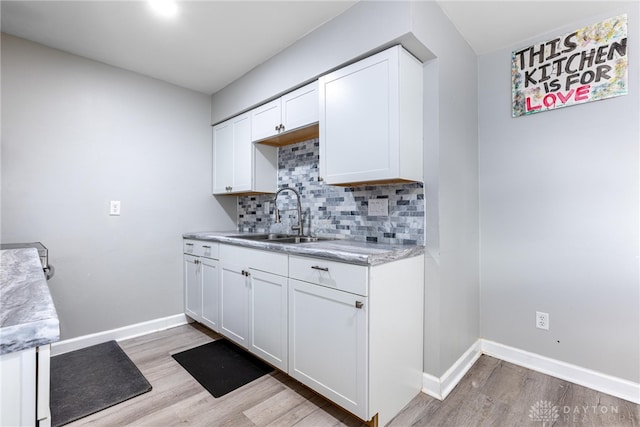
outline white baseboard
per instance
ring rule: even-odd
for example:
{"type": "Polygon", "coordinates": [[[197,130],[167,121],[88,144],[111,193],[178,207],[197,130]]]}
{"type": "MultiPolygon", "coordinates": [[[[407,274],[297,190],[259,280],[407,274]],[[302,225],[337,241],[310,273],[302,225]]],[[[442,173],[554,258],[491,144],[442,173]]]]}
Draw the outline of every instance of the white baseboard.
{"type": "Polygon", "coordinates": [[[183,314],[176,315],[165,317],[106,331],[101,332],[56,342],[51,345],[51,356],[58,355],[90,346],[113,340],[122,340],[132,338],[150,333],[159,331],[186,324],[188,323],[188,318],[183,314]]]}
{"type": "Polygon", "coordinates": [[[489,355],[505,361],[552,376],[601,392],[635,403],[640,405],[640,384],[557,360],[487,340],[481,339],[480,347],[483,354],[489,355]]]}
{"type": "Polygon", "coordinates": [[[446,398],[481,355],[480,342],[482,340],[477,340],[440,378],[431,375],[423,372],[423,387],[422,391],[427,394],[440,400],[442,400],[446,398]]]}
{"type": "Polygon", "coordinates": [[[640,405],[640,384],[564,362],[484,339],[479,339],[439,378],[423,372],[423,392],[442,401],[449,394],[479,357],[483,354],[567,381],[604,393],[635,403],[640,405]]]}

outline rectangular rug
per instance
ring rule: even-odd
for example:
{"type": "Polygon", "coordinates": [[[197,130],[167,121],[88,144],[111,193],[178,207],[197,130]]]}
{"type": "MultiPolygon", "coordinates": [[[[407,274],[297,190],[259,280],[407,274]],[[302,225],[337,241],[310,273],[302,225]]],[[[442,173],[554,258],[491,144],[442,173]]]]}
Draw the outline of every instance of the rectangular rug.
{"type": "Polygon", "coordinates": [[[115,341],[110,341],[52,357],[50,365],[51,374],[50,379],[50,406],[52,423],[54,427],[61,426],[137,396],[149,391],[153,388],[136,366],[115,341]]]}
{"type": "Polygon", "coordinates": [[[253,355],[224,339],[219,339],[207,344],[172,355],[174,359],[198,381],[206,390],[216,398],[220,397],[274,370],[273,368],[253,355]]]}

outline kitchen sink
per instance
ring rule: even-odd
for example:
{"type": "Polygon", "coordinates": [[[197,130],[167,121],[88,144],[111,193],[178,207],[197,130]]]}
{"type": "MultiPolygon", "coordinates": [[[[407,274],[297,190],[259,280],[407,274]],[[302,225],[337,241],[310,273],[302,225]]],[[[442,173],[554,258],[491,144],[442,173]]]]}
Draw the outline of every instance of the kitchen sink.
{"type": "Polygon", "coordinates": [[[272,243],[285,243],[287,244],[304,243],[333,240],[336,239],[322,237],[302,236],[286,234],[281,234],[271,233],[269,234],[252,234],[234,235],[229,237],[247,240],[258,241],[262,241],[272,243]]]}
{"type": "Polygon", "coordinates": [[[269,233],[271,234],[251,234],[233,235],[228,237],[243,239],[247,240],[266,241],[275,240],[285,238],[297,237],[295,235],[283,234],[269,233]]]}

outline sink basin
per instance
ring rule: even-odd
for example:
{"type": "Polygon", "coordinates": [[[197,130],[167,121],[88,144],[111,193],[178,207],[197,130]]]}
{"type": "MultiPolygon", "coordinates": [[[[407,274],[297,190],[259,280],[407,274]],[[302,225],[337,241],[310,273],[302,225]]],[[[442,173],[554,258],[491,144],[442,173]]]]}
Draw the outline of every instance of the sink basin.
{"type": "Polygon", "coordinates": [[[330,238],[325,238],[306,236],[292,236],[294,237],[289,237],[271,240],[270,241],[274,243],[303,243],[323,241],[330,240],[334,240],[330,238]]]}
{"type": "Polygon", "coordinates": [[[243,239],[247,240],[264,241],[268,241],[280,239],[285,238],[291,238],[297,236],[286,234],[282,234],[273,233],[269,234],[253,234],[233,235],[228,237],[243,239]]]}
{"type": "Polygon", "coordinates": [[[287,234],[281,234],[271,233],[269,234],[254,234],[234,235],[229,237],[247,240],[258,241],[263,241],[271,243],[284,243],[288,244],[316,242],[320,241],[335,240],[331,238],[304,236],[293,235],[287,234]]]}

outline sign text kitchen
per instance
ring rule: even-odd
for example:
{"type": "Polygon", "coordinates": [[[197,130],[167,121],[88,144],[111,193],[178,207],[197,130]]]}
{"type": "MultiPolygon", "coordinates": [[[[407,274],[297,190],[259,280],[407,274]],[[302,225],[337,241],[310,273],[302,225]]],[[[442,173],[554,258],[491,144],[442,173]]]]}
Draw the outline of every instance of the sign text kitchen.
{"type": "Polygon", "coordinates": [[[558,108],[627,94],[627,15],[620,15],[542,43],[532,45],[512,52],[512,116],[515,117],[558,108]]]}

